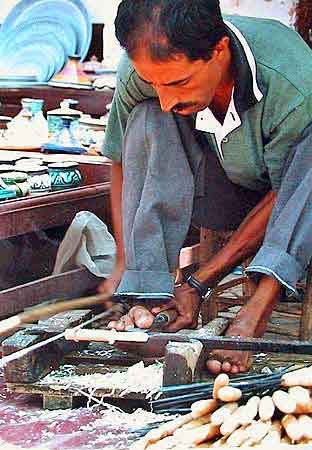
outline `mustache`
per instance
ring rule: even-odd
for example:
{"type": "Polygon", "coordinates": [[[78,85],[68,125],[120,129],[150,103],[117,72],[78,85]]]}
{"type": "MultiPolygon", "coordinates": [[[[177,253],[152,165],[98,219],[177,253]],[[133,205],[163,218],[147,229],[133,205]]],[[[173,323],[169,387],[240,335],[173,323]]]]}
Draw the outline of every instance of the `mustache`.
{"type": "Polygon", "coordinates": [[[173,112],[178,112],[189,107],[191,107],[197,105],[193,102],[187,102],[183,103],[179,103],[174,106],[171,110],[173,112]]]}

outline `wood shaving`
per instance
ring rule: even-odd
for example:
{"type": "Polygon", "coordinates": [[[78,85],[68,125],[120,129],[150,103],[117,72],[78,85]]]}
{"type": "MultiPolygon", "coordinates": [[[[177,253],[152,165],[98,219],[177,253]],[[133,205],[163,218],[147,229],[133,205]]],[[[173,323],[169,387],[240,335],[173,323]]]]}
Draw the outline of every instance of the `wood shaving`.
{"type": "Polygon", "coordinates": [[[125,371],[118,371],[105,374],[101,374],[75,375],[70,378],[70,385],[73,389],[75,386],[85,388],[89,390],[105,389],[109,389],[113,391],[117,390],[122,390],[120,396],[130,393],[137,393],[148,394],[150,395],[155,392],[158,392],[162,385],[163,371],[162,364],[158,363],[145,367],[143,362],[139,362],[129,368],[125,371]]]}

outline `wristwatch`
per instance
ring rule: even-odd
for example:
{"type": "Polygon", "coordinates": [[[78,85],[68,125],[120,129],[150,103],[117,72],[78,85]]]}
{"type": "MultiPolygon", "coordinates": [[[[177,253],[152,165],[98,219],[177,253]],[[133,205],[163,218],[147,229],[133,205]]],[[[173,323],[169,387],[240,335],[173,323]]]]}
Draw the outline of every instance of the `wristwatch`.
{"type": "Polygon", "coordinates": [[[188,285],[193,288],[197,290],[198,293],[201,300],[201,303],[211,297],[213,293],[213,288],[208,287],[208,288],[204,286],[204,285],[191,275],[189,275],[185,280],[188,285]]]}

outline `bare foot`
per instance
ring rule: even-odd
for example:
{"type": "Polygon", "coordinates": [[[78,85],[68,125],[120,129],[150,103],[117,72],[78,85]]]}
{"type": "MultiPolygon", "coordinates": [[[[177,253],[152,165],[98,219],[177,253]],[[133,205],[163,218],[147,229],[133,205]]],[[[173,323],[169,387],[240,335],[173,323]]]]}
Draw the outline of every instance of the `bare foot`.
{"type": "MultiPolygon", "coordinates": [[[[279,298],[281,287],[280,283],[275,279],[265,275],[261,280],[255,293],[248,302],[241,309],[227,331],[226,336],[233,337],[237,336],[246,337],[261,337],[264,333],[266,329],[268,321],[272,313],[273,309],[279,298]]],[[[207,368],[212,374],[216,375],[222,372],[234,374],[248,371],[251,365],[252,361],[250,352],[223,350],[216,350],[212,352],[210,359],[207,362],[207,368]]]]}
{"type": "MultiPolygon", "coordinates": [[[[244,351],[220,350],[216,350],[210,353],[210,358],[207,362],[207,367],[209,372],[216,375],[222,372],[232,374],[236,374],[248,371],[251,365],[252,361],[251,353],[244,351]]],[[[248,314],[242,309],[241,311],[230,326],[226,334],[229,337],[259,337],[259,326],[251,321],[248,314]]]]}
{"type": "Polygon", "coordinates": [[[251,355],[249,352],[229,351],[224,351],[218,351],[212,352],[211,357],[207,362],[207,369],[211,374],[216,375],[222,372],[226,373],[235,374],[246,372],[248,371],[251,365],[252,361],[251,355]]]}

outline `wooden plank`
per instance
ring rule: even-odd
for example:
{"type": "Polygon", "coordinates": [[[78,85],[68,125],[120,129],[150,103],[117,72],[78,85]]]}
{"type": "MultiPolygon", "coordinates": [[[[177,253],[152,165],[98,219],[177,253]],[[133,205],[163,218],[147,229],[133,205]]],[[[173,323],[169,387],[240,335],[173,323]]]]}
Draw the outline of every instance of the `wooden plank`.
{"type": "MultiPolygon", "coordinates": [[[[116,366],[116,365],[126,367],[131,366],[141,361],[143,361],[145,365],[154,364],[155,362],[155,358],[146,358],[123,351],[107,343],[99,343],[91,342],[86,349],[79,349],[76,351],[69,353],[64,356],[64,361],[69,364],[89,364],[93,367],[97,364],[105,365],[105,367],[116,366]]],[[[157,358],[157,360],[162,360],[162,358],[157,358]]]]}
{"type": "Polygon", "coordinates": [[[65,190],[57,193],[53,192],[41,195],[5,201],[0,203],[0,219],[1,223],[0,234],[0,239],[3,239],[31,232],[63,225],[70,224],[76,214],[83,210],[91,211],[107,223],[111,222],[109,194],[110,190],[110,182],[102,183],[65,190]]]}
{"type": "MultiPolygon", "coordinates": [[[[80,397],[83,395],[73,388],[68,386],[68,379],[65,379],[63,383],[52,384],[48,385],[36,383],[7,383],[7,387],[10,392],[33,395],[52,395],[58,392],[62,395],[71,395],[74,397],[80,397]]],[[[100,398],[104,397],[109,398],[119,398],[123,399],[146,400],[146,394],[140,393],[130,392],[126,394],[123,394],[124,388],[116,389],[113,392],[111,388],[104,389],[102,388],[96,390],[92,393],[93,397],[100,398]]],[[[85,391],[87,392],[87,387],[85,391]]]]}
{"type": "MultiPolygon", "coordinates": [[[[7,364],[4,369],[5,382],[33,383],[51,371],[59,366],[63,357],[66,352],[72,351],[78,347],[77,343],[68,343],[63,338],[56,342],[51,343],[46,346],[43,352],[41,348],[7,364]]],[[[44,334],[36,332],[35,328],[21,330],[5,340],[2,344],[2,350],[4,357],[22,349],[25,349],[49,337],[49,333],[44,334]]],[[[81,310],[79,311],[74,311],[71,316],[68,312],[57,315],[54,324],[54,330],[58,326],[60,333],[69,326],[74,327],[91,318],[91,310],[81,310]]],[[[47,325],[51,324],[54,319],[46,319],[47,325]]],[[[41,321],[41,326],[45,327],[45,321],[41,321]]]]}
{"type": "Polygon", "coordinates": [[[72,409],[73,407],[73,396],[69,395],[60,395],[44,394],[43,397],[43,409],[46,410],[57,410],[72,409]]]}
{"type": "Polygon", "coordinates": [[[93,275],[86,268],[82,267],[57,275],[52,275],[29,283],[5,290],[0,292],[0,318],[17,313],[26,308],[37,304],[44,300],[60,299],[64,298],[66,299],[84,295],[91,291],[94,291],[102,280],[93,275]]]}

